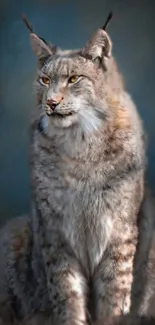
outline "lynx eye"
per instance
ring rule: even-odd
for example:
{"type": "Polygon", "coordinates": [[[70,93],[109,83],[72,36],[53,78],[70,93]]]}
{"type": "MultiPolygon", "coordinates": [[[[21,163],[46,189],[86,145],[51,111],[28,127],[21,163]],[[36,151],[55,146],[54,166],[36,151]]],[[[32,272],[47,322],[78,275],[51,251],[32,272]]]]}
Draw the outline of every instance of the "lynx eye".
{"type": "Polygon", "coordinates": [[[75,83],[79,78],[79,76],[77,75],[73,75],[75,76],[71,76],[68,80],[68,83],[75,83]]]}
{"type": "Polygon", "coordinates": [[[45,85],[49,85],[50,81],[51,80],[47,77],[43,76],[42,77],[41,76],[39,80],[41,84],[45,85]]]}

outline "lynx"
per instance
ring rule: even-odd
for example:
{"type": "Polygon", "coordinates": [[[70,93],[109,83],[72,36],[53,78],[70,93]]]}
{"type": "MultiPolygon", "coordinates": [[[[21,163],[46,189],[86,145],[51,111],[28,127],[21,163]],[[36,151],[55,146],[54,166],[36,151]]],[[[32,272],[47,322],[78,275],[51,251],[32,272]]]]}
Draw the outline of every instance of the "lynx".
{"type": "MultiPolygon", "coordinates": [[[[148,246],[147,236],[150,236],[149,223],[139,213],[144,194],[145,154],[145,135],[139,115],[133,102],[126,89],[112,53],[112,42],[105,30],[99,29],[82,49],[73,51],[63,51],[41,40],[34,33],[30,33],[32,48],[38,59],[38,70],[35,84],[38,102],[36,114],[37,117],[33,124],[31,153],[32,157],[31,171],[32,179],[32,190],[35,204],[34,209],[35,219],[40,230],[36,235],[36,240],[40,245],[46,271],[49,296],[53,312],[57,314],[60,323],[67,324],[82,324],[87,322],[87,307],[89,310],[93,321],[102,323],[107,317],[120,315],[122,309],[124,313],[148,314],[150,289],[147,277],[149,264],[145,261],[148,251],[148,246]],[[62,309],[62,301],[66,302],[62,309]],[[91,297],[91,303],[88,298],[91,297]]],[[[153,290],[153,279],[151,285],[153,290]]]]}
{"type": "Polygon", "coordinates": [[[89,324],[90,319],[93,324],[104,324],[106,320],[129,312],[133,315],[151,315],[155,311],[152,306],[155,289],[155,282],[153,270],[155,265],[153,245],[154,207],[150,193],[145,193],[145,135],[139,115],[131,97],[127,92],[122,78],[112,53],[112,43],[105,29],[99,29],[81,50],[62,50],[46,42],[31,31],[30,36],[32,48],[38,59],[38,67],[35,85],[37,100],[37,105],[31,125],[31,152],[30,156],[32,197],[32,213],[29,219],[22,218],[2,230],[1,241],[1,258],[2,262],[0,283],[1,301],[10,303],[8,310],[13,310],[16,318],[21,319],[35,311],[50,309],[57,325],[80,325],[89,324]]]}

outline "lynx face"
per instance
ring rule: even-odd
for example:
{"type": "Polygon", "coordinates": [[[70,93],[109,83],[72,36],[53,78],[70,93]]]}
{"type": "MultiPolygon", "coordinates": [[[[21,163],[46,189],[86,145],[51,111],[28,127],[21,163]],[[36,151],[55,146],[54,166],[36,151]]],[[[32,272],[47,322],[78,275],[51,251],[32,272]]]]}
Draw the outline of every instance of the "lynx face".
{"type": "MultiPolygon", "coordinates": [[[[43,114],[41,120],[43,130],[46,131],[48,127],[52,127],[53,126],[61,128],[67,128],[76,124],[80,126],[84,132],[89,132],[98,128],[106,117],[106,110],[103,109],[103,100],[101,105],[97,89],[102,86],[103,78],[103,72],[90,60],[86,59],[78,54],[63,55],[63,51],[61,55],[56,55],[51,58],[50,57],[38,73],[38,76],[36,86],[37,91],[42,98],[41,109],[43,114]]],[[[105,107],[106,109],[106,102],[105,107]]]]}
{"type": "Polygon", "coordinates": [[[99,29],[89,42],[85,46],[85,47],[77,51],[62,51],[46,43],[36,35],[32,33],[30,34],[32,47],[38,58],[39,68],[36,83],[36,89],[41,107],[40,129],[49,136],[51,128],[63,129],[78,126],[86,133],[90,133],[98,129],[104,122],[109,114],[108,107],[105,94],[106,94],[107,76],[108,71],[106,63],[111,55],[111,42],[105,31],[99,29]]]}

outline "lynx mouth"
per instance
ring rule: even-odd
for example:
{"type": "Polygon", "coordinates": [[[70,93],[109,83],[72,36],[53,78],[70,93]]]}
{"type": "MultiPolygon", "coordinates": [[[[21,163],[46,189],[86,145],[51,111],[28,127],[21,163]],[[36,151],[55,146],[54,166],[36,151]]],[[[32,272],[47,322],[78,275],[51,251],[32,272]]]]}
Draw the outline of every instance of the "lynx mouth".
{"type": "Polygon", "coordinates": [[[63,113],[55,112],[49,113],[47,112],[46,114],[51,117],[55,117],[64,118],[68,116],[71,116],[76,113],[72,112],[66,112],[62,114],[63,113]]]}
{"type": "MultiPolygon", "coordinates": [[[[49,125],[50,121],[52,118],[53,116],[53,119],[57,119],[55,120],[56,124],[57,122],[61,124],[61,121],[62,120],[64,121],[66,117],[66,120],[68,116],[72,116],[76,114],[77,113],[73,111],[60,113],[61,112],[46,112],[46,114],[42,115],[39,120],[37,124],[37,128],[39,132],[43,134],[46,133],[47,130],[49,125]]],[[[62,122],[62,123],[66,123],[64,122],[62,122]]]]}

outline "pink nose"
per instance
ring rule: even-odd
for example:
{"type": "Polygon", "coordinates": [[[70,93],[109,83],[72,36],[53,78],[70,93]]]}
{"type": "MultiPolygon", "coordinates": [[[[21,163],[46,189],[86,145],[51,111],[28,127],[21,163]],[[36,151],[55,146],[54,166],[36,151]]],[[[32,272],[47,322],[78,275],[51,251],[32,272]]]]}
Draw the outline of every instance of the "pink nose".
{"type": "Polygon", "coordinates": [[[60,103],[52,99],[49,100],[47,100],[47,105],[50,106],[51,110],[54,111],[56,107],[56,106],[60,103]]]}
{"type": "Polygon", "coordinates": [[[58,97],[54,99],[48,99],[47,101],[47,105],[52,109],[50,110],[54,111],[57,105],[60,104],[60,103],[63,99],[63,97],[58,97]]]}

